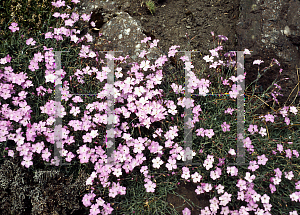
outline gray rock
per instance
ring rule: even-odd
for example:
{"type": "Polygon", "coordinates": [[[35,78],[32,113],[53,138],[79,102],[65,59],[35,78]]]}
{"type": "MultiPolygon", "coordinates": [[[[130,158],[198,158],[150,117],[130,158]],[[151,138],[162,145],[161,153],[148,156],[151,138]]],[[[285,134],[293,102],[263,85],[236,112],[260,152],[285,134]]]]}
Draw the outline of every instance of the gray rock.
{"type": "MultiPolygon", "coordinates": [[[[263,68],[268,66],[273,58],[277,59],[280,63],[280,67],[275,67],[271,68],[263,78],[269,81],[264,85],[267,87],[272,83],[274,75],[271,73],[278,73],[279,68],[283,69],[281,76],[290,79],[279,83],[281,84],[284,92],[284,97],[288,97],[292,90],[284,87],[286,82],[294,86],[297,84],[297,68],[299,68],[300,53],[298,47],[300,43],[300,16],[300,1],[276,0],[278,1],[270,0],[261,1],[247,0],[241,0],[239,19],[237,25],[237,31],[238,43],[237,50],[243,50],[247,48],[252,51],[250,58],[252,62],[256,59],[260,59],[266,61],[259,67],[263,68]]],[[[294,91],[289,99],[293,99],[297,91],[294,91]]],[[[251,68],[246,66],[245,69],[249,71],[251,68]]],[[[287,101],[288,106],[292,100],[287,101]]],[[[253,71],[254,65],[251,65],[253,71]]]]}
{"type": "MultiPolygon", "coordinates": [[[[144,29],[139,21],[132,18],[129,14],[118,9],[114,6],[114,2],[95,1],[93,5],[82,2],[84,3],[79,7],[78,11],[80,15],[84,13],[88,14],[91,13],[101,13],[104,18],[104,22],[102,26],[100,31],[103,35],[101,37],[97,37],[95,41],[95,49],[98,51],[106,51],[110,50],[119,51],[124,51],[122,52],[116,52],[114,55],[116,58],[120,56],[126,57],[128,54],[130,58],[126,60],[126,64],[130,64],[136,61],[138,64],[147,59],[138,57],[139,54],[144,50],[148,51],[147,44],[140,42],[147,36],[144,29]],[[110,44],[104,43],[103,40],[104,39],[111,42],[110,44]]],[[[151,49],[150,53],[146,55],[151,64],[154,64],[155,60],[164,54],[159,48],[155,47],[151,49]]],[[[150,72],[154,72],[150,69],[145,72],[145,76],[150,72]]],[[[100,54],[99,52],[100,58],[104,59],[105,54],[100,54]]],[[[149,44],[153,42],[152,39],[149,44]]]]}

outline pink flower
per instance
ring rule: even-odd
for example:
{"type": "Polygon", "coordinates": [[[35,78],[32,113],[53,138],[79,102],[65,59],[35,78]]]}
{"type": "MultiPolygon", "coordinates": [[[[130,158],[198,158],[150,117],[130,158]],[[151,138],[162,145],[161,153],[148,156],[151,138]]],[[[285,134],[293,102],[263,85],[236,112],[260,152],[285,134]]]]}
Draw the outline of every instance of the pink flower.
{"type": "Polygon", "coordinates": [[[231,176],[237,176],[238,172],[238,169],[234,166],[232,167],[227,167],[227,173],[229,174],[230,172],[231,176]]]}
{"type": "Polygon", "coordinates": [[[191,211],[187,208],[186,208],[182,211],[183,215],[191,215],[191,211]]]}
{"type": "Polygon", "coordinates": [[[69,14],[65,13],[61,14],[60,16],[62,19],[69,18],[69,14]]]}
{"type": "Polygon", "coordinates": [[[173,49],[169,51],[168,56],[168,57],[175,56],[175,52],[176,53],[179,51],[177,50],[173,49]]]}
{"type": "Polygon", "coordinates": [[[248,129],[248,131],[252,134],[254,134],[254,132],[258,132],[257,125],[253,125],[251,124],[248,129]]]}
{"type": "Polygon", "coordinates": [[[14,155],[14,151],[12,150],[8,150],[8,156],[13,157],[14,155]]]}
{"type": "Polygon", "coordinates": [[[43,160],[49,162],[49,158],[51,155],[51,154],[48,150],[48,148],[47,148],[41,152],[43,153],[42,156],[43,160]]]}
{"type": "Polygon", "coordinates": [[[268,158],[266,158],[266,156],[264,154],[260,156],[257,156],[258,160],[258,164],[260,165],[262,165],[260,164],[265,165],[268,160],[268,158]]]}
{"type": "Polygon", "coordinates": [[[286,157],[291,158],[292,156],[292,151],[290,149],[286,149],[288,150],[285,150],[286,154],[286,157]]]}
{"type": "Polygon", "coordinates": [[[270,114],[264,116],[267,123],[268,120],[269,121],[274,122],[274,116],[270,114]]]}
{"type": "Polygon", "coordinates": [[[96,215],[100,213],[99,206],[98,204],[93,204],[90,209],[90,215],[96,215]]]}
{"type": "Polygon", "coordinates": [[[154,192],[155,190],[156,184],[154,183],[150,180],[144,185],[146,189],[146,192],[154,192]]]}
{"type": "MultiPolygon", "coordinates": [[[[226,79],[223,80],[223,85],[229,85],[228,80],[226,79]]],[[[221,78],[222,80],[222,77],[221,78]]]]}
{"type": "Polygon", "coordinates": [[[82,201],[85,207],[87,207],[91,206],[90,197],[88,194],[85,194],[82,201]]]}
{"type": "Polygon", "coordinates": [[[109,197],[115,198],[118,194],[118,187],[114,187],[110,189],[109,190],[109,197]]]}
{"type": "Polygon", "coordinates": [[[80,159],[80,163],[88,163],[90,158],[90,155],[88,154],[80,154],[78,158],[80,159]]]}
{"type": "Polygon", "coordinates": [[[30,45],[34,46],[36,42],[36,41],[33,40],[33,38],[28,38],[30,39],[26,40],[26,44],[29,45],[30,45]]]}
{"type": "Polygon", "coordinates": [[[19,27],[18,26],[17,28],[18,24],[14,22],[10,24],[12,25],[8,28],[13,32],[18,31],[19,31],[19,27]]]}
{"type": "Polygon", "coordinates": [[[252,171],[254,171],[260,167],[257,165],[256,166],[256,161],[250,161],[250,166],[247,168],[250,169],[252,171]]]}
{"type": "Polygon", "coordinates": [[[145,40],[141,40],[141,43],[145,43],[150,40],[151,40],[151,37],[147,37],[145,38],[143,39],[145,40]]]}
{"type": "Polygon", "coordinates": [[[232,112],[235,110],[231,108],[228,108],[227,111],[226,109],[224,113],[228,113],[228,114],[232,115],[232,112]]]}
{"type": "Polygon", "coordinates": [[[71,152],[70,152],[66,155],[68,156],[64,159],[68,162],[72,162],[70,161],[76,156],[71,152]]]}
{"type": "Polygon", "coordinates": [[[59,8],[60,7],[65,6],[65,1],[58,0],[57,2],[51,2],[53,6],[59,8]]]}
{"type": "Polygon", "coordinates": [[[205,135],[210,138],[214,135],[213,129],[209,129],[205,130],[205,135]]]}
{"type": "Polygon", "coordinates": [[[89,21],[91,16],[92,15],[84,14],[82,16],[81,14],[81,18],[84,20],[82,21],[89,21]]]}
{"type": "Polygon", "coordinates": [[[299,154],[297,150],[293,150],[293,153],[298,159],[299,155],[299,154]]]}
{"type": "Polygon", "coordinates": [[[265,128],[261,127],[259,134],[261,134],[262,137],[267,135],[266,130],[265,128]]]}
{"type": "Polygon", "coordinates": [[[29,66],[27,67],[32,71],[34,71],[39,69],[38,63],[34,61],[31,61],[29,66]]]}
{"type": "Polygon", "coordinates": [[[5,58],[6,58],[7,63],[10,63],[11,62],[11,58],[8,54],[5,58]]]}
{"type": "Polygon", "coordinates": [[[73,12],[71,16],[71,17],[76,23],[79,19],[79,15],[77,13],[73,12]]]}
{"type": "Polygon", "coordinates": [[[74,21],[72,19],[69,19],[65,20],[65,26],[71,26],[71,28],[74,24],[74,21]]]}
{"type": "Polygon", "coordinates": [[[279,144],[277,144],[277,150],[281,153],[283,150],[283,145],[279,144]]]}
{"type": "Polygon", "coordinates": [[[276,189],[275,185],[271,184],[269,186],[272,194],[273,193],[277,190],[276,189]]]}
{"type": "Polygon", "coordinates": [[[154,39],[153,43],[150,44],[150,48],[152,48],[156,46],[157,46],[157,42],[159,42],[159,40],[158,39],[154,39]]]}
{"type": "MultiPolygon", "coordinates": [[[[92,27],[95,27],[96,26],[94,21],[93,21],[90,23],[92,27]]],[[[142,55],[142,57],[143,57],[143,56],[142,55]]]]}
{"type": "Polygon", "coordinates": [[[45,39],[49,38],[53,38],[53,33],[52,32],[48,32],[46,33],[45,34],[45,39]]]}
{"type": "Polygon", "coordinates": [[[226,124],[226,122],[222,122],[224,123],[221,125],[223,132],[230,131],[230,128],[229,130],[230,126],[231,125],[226,124]]]}
{"type": "Polygon", "coordinates": [[[31,159],[32,159],[32,158],[28,156],[24,156],[24,158],[22,159],[24,159],[21,163],[21,165],[26,166],[24,167],[29,168],[29,166],[33,165],[33,163],[31,159]]]}
{"type": "Polygon", "coordinates": [[[222,35],[218,35],[219,39],[226,41],[229,39],[225,36],[223,35],[222,35]]]}

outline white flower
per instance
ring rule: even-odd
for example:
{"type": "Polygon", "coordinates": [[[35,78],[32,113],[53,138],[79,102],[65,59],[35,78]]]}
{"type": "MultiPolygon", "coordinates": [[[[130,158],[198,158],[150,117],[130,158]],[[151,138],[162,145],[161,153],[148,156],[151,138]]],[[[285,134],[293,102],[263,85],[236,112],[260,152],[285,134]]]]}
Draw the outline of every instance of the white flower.
{"type": "Polygon", "coordinates": [[[92,185],[93,184],[92,180],[93,180],[90,176],[86,181],[86,185],[92,185]]]}
{"type": "Polygon", "coordinates": [[[115,168],[113,173],[116,177],[120,177],[118,176],[122,175],[122,169],[120,168],[115,168]]]}
{"type": "Polygon", "coordinates": [[[195,173],[191,175],[191,179],[192,178],[194,183],[201,182],[199,181],[203,178],[202,177],[198,172],[195,172],[195,173]]]}
{"type": "Polygon", "coordinates": [[[163,161],[159,158],[161,157],[156,157],[156,158],[152,160],[153,164],[153,167],[159,169],[159,168],[163,163],[163,161]]]}
{"type": "Polygon", "coordinates": [[[76,35],[75,35],[72,35],[71,37],[71,41],[75,42],[76,44],[79,39],[76,35]]]}
{"type": "Polygon", "coordinates": [[[231,148],[228,153],[232,155],[236,155],[236,154],[235,150],[231,148]]]}
{"type": "Polygon", "coordinates": [[[181,176],[181,177],[185,179],[189,179],[190,177],[190,173],[188,172],[183,172],[181,176]]]}
{"type": "Polygon", "coordinates": [[[261,127],[259,134],[261,134],[262,137],[267,135],[266,130],[265,128],[261,127]]]}
{"type": "Polygon", "coordinates": [[[285,178],[289,179],[290,181],[294,176],[293,171],[288,172],[290,173],[284,172],[285,174],[285,178]]]}
{"type": "Polygon", "coordinates": [[[264,62],[265,61],[259,60],[254,60],[253,65],[256,64],[260,65],[260,64],[264,62]]]}
{"type": "Polygon", "coordinates": [[[105,72],[105,74],[110,73],[112,71],[108,68],[110,67],[102,67],[103,72],[105,72]]]}
{"type": "Polygon", "coordinates": [[[206,160],[203,164],[203,165],[206,169],[207,170],[211,169],[213,166],[211,162],[206,162],[206,160]]]}
{"type": "Polygon", "coordinates": [[[211,171],[210,173],[210,177],[214,180],[215,180],[221,176],[219,175],[218,174],[216,171],[211,171]]]}
{"type": "Polygon", "coordinates": [[[290,108],[290,112],[291,112],[295,115],[296,115],[298,111],[296,107],[292,106],[290,108]]]}
{"type": "Polygon", "coordinates": [[[216,187],[218,194],[224,193],[224,186],[220,184],[216,187]]]}
{"type": "Polygon", "coordinates": [[[250,51],[247,49],[245,49],[244,51],[244,55],[245,54],[251,55],[250,51]]]}
{"type": "Polygon", "coordinates": [[[270,197],[266,194],[264,194],[261,198],[261,202],[264,203],[268,204],[269,202],[270,197]]]}
{"type": "Polygon", "coordinates": [[[143,68],[144,72],[145,71],[149,70],[147,69],[150,68],[150,64],[149,66],[150,62],[149,60],[146,61],[142,61],[140,65],[140,68],[143,68]]]}
{"type": "Polygon", "coordinates": [[[297,201],[299,198],[298,194],[297,196],[296,193],[292,193],[291,195],[290,193],[290,197],[292,201],[297,201]]]}
{"type": "Polygon", "coordinates": [[[202,187],[201,186],[197,186],[197,189],[195,191],[198,195],[202,193],[204,193],[204,191],[202,187]]]}
{"type": "Polygon", "coordinates": [[[273,180],[274,185],[279,185],[279,184],[281,181],[281,179],[277,177],[276,176],[273,180]]]}
{"type": "Polygon", "coordinates": [[[87,38],[87,42],[92,42],[93,41],[93,37],[88,33],[84,36],[87,38]]]}
{"type": "Polygon", "coordinates": [[[257,193],[253,195],[252,194],[253,201],[255,201],[256,202],[260,200],[261,195],[257,193]]]}
{"type": "Polygon", "coordinates": [[[90,52],[88,56],[91,58],[97,57],[96,56],[95,52],[91,51],[90,52]]]}
{"type": "Polygon", "coordinates": [[[213,62],[214,57],[213,56],[209,57],[209,55],[207,55],[204,57],[202,58],[207,62],[213,62]]]}
{"type": "Polygon", "coordinates": [[[79,112],[80,114],[80,108],[78,107],[72,107],[70,111],[70,113],[74,115],[75,117],[79,112]]]}
{"type": "Polygon", "coordinates": [[[98,135],[98,131],[96,130],[92,130],[90,134],[91,137],[94,138],[98,135]]]}
{"type": "Polygon", "coordinates": [[[45,76],[46,80],[46,84],[48,82],[54,83],[54,81],[56,78],[57,77],[53,74],[48,74],[50,75],[45,76]]]}
{"type": "Polygon", "coordinates": [[[247,181],[251,183],[255,178],[255,175],[250,176],[250,174],[251,173],[247,172],[245,178],[247,181]]]}

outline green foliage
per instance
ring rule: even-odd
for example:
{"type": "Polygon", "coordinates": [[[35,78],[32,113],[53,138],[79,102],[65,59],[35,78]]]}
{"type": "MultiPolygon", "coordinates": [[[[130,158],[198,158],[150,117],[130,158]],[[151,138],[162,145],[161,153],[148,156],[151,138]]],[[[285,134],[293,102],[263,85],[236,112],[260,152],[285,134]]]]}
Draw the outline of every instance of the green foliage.
{"type": "Polygon", "coordinates": [[[149,0],[145,3],[147,8],[151,13],[153,15],[155,12],[155,4],[152,0],[149,0]]]}

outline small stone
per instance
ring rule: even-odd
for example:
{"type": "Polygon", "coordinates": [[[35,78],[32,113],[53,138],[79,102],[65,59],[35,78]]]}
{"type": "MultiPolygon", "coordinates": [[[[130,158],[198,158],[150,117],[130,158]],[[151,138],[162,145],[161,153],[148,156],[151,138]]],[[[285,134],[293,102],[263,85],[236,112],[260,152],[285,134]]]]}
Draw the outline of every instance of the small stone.
{"type": "Polygon", "coordinates": [[[125,9],[130,7],[130,3],[128,2],[127,2],[123,5],[124,9],[125,9]]]}
{"type": "Polygon", "coordinates": [[[190,26],[186,26],[186,28],[190,29],[192,27],[190,26]]]}
{"type": "Polygon", "coordinates": [[[287,26],[285,26],[285,28],[283,32],[286,36],[290,36],[291,34],[290,28],[287,26]]]}

